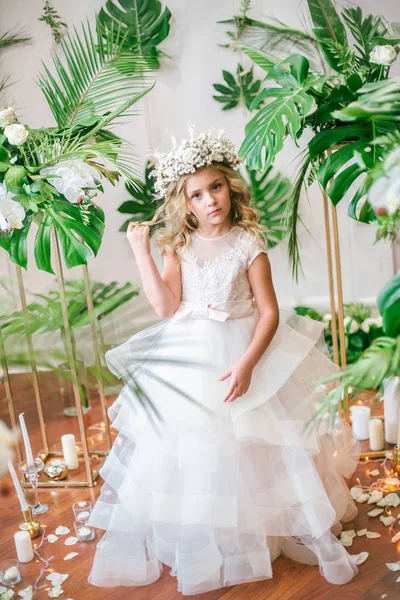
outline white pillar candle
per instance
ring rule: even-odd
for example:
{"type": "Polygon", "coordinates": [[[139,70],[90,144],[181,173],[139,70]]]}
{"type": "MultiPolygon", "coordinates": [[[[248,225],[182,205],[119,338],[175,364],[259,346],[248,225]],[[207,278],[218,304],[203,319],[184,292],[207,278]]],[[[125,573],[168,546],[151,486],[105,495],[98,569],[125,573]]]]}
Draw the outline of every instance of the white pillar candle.
{"type": "Polygon", "coordinates": [[[20,503],[21,510],[23,511],[28,509],[29,507],[24,494],[20,483],[17,476],[13,465],[11,461],[8,461],[8,468],[13,481],[14,486],[20,503]]]}
{"type": "Polygon", "coordinates": [[[384,389],[384,398],[383,402],[384,410],[385,438],[388,443],[395,444],[398,442],[398,432],[400,425],[399,421],[400,399],[400,377],[389,377],[384,379],[383,383],[384,389]]]}
{"type": "Polygon", "coordinates": [[[368,427],[368,423],[370,418],[370,408],[366,406],[362,405],[354,405],[350,407],[352,422],[352,428],[354,437],[358,440],[367,440],[369,437],[368,427]]]}
{"type": "Polygon", "coordinates": [[[380,419],[370,419],[368,424],[369,436],[370,449],[373,451],[378,451],[383,450],[384,446],[383,424],[380,419]]]}
{"type": "Polygon", "coordinates": [[[20,425],[24,443],[26,459],[28,467],[28,472],[34,473],[35,469],[33,456],[30,442],[26,426],[24,419],[24,413],[21,413],[19,416],[20,425]]]}
{"type": "Polygon", "coordinates": [[[34,554],[30,535],[28,531],[20,531],[14,534],[14,539],[15,545],[19,562],[24,563],[30,562],[34,558],[34,554]]]}
{"type": "Polygon", "coordinates": [[[61,438],[62,448],[64,456],[64,460],[69,470],[73,470],[79,468],[79,463],[78,456],[76,448],[75,436],[72,434],[64,434],[61,438]]]}

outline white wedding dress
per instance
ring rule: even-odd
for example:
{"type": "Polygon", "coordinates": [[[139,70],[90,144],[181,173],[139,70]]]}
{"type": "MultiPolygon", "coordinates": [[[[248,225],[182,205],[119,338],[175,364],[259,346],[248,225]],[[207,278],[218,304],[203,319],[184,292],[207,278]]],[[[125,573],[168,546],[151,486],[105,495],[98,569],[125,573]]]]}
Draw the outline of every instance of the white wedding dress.
{"type": "Polygon", "coordinates": [[[287,311],[280,311],[280,325],[268,349],[254,368],[249,392],[231,403],[222,402],[231,381],[217,382],[218,377],[243,355],[253,336],[258,316],[246,271],[251,263],[262,250],[253,236],[236,225],[226,234],[212,240],[193,233],[191,247],[181,252],[182,301],[175,315],[139,332],[106,355],[108,366],[126,384],[108,414],[119,434],[100,473],[105,482],[89,523],[106,531],[98,546],[88,582],[100,587],[148,585],[156,580],[162,572],[162,563],[171,567],[171,574],[177,577],[178,590],[187,595],[210,591],[225,586],[273,577],[272,562],[282,553],[305,563],[319,564],[321,572],[330,583],[345,584],[357,573],[355,562],[331,531],[340,528],[340,521],[353,519],[357,511],[342,476],[350,477],[358,461],[358,447],[348,426],[339,419],[333,434],[324,423],[310,434],[304,432],[319,397],[312,382],[335,371],[324,344],[322,324],[287,311]],[[144,407],[144,393],[163,420],[150,419],[144,407]]]}

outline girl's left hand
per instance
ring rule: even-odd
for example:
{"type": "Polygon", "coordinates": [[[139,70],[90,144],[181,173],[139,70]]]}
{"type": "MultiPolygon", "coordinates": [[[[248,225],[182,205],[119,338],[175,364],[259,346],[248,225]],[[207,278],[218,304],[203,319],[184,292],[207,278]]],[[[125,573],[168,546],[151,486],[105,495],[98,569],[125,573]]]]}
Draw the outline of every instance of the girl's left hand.
{"type": "Polygon", "coordinates": [[[231,402],[247,392],[250,386],[253,368],[247,363],[239,361],[233,365],[225,374],[218,378],[218,381],[223,381],[229,377],[231,377],[231,383],[228,392],[224,399],[224,402],[231,402]]]}

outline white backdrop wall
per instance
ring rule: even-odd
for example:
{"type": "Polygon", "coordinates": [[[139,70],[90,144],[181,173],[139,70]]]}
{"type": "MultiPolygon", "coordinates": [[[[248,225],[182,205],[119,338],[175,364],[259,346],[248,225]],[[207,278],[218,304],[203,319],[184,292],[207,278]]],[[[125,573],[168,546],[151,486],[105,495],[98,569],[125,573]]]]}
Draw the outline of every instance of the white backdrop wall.
{"type": "MultiPolygon", "coordinates": [[[[216,22],[231,17],[239,8],[240,0],[170,0],[166,3],[172,13],[171,34],[161,47],[170,58],[163,59],[161,68],[156,74],[157,82],[154,89],[141,104],[141,114],[117,129],[118,133],[135,144],[142,167],[153,148],[167,151],[170,146],[167,130],[180,138],[187,137],[187,123],[192,120],[198,133],[212,126],[223,128],[239,147],[249,115],[243,107],[223,112],[220,104],[213,100],[213,83],[221,82],[223,69],[235,71],[238,60],[244,65],[250,64],[247,59],[219,46],[227,41],[226,26],[216,22]]],[[[50,27],[37,20],[42,11],[42,0],[1,0],[1,32],[20,27],[34,39],[31,44],[2,51],[1,59],[2,70],[12,73],[13,84],[7,95],[7,104],[15,106],[20,121],[35,127],[54,125],[54,121],[36,81],[42,61],[49,66],[51,53],[59,50],[52,42],[50,27]]],[[[288,307],[300,303],[309,303],[321,308],[328,308],[328,288],[322,204],[319,189],[315,184],[307,197],[302,197],[301,214],[309,232],[299,226],[304,276],[298,284],[293,283],[288,265],[286,242],[270,252],[275,285],[281,307],[288,307]]],[[[393,273],[393,258],[389,243],[373,245],[375,228],[358,224],[347,217],[347,204],[343,201],[339,208],[339,217],[345,301],[363,301],[372,302],[377,292],[393,273]]],[[[123,233],[117,232],[125,217],[115,210],[129,196],[121,183],[117,189],[107,184],[104,196],[98,199],[106,214],[106,234],[98,257],[90,262],[91,278],[104,281],[117,280],[121,282],[132,281],[139,287],[138,274],[134,259],[123,233]]],[[[278,3],[267,0],[253,0],[253,18],[273,16],[290,25],[300,27],[306,10],[306,5],[295,0],[282,0],[278,3]]],[[[71,30],[88,17],[90,21],[103,4],[102,0],[54,0],[53,4],[71,30]]],[[[31,252],[28,271],[25,277],[26,286],[30,291],[43,292],[54,284],[54,277],[36,269],[31,252]]],[[[360,3],[364,13],[380,11],[389,21],[400,20],[398,0],[381,0],[378,6],[371,0],[364,0],[360,3]]],[[[294,159],[298,151],[289,139],[285,148],[278,157],[275,165],[290,178],[295,170],[294,159]]],[[[4,251],[0,250],[0,277],[13,273],[4,251]]],[[[82,277],[78,267],[67,274],[68,278],[82,277]]],[[[154,248],[156,263],[161,266],[160,257],[154,248]]],[[[400,73],[399,64],[392,71],[400,73]]]]}

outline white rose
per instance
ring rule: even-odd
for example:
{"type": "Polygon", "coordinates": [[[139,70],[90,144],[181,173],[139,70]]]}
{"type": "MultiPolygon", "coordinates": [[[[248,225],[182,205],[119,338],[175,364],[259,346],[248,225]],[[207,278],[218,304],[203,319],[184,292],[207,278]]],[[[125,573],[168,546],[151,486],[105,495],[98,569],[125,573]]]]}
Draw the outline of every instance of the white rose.
{"type": "Polygon", "coordinates": [[[4,133],[8,140],[11,145],[20,145],[24,144],[29,134],[24,125],[15,123],[17,124],[12,124],[5,127],[4,133]]]}
{"type": "Polygon", "coordinates": [[[389,66],[394,63],[397,57],[397,53],[394,47],[390,45],[376,45],[370,54],[370,61],[376,64],[385,66],[389,66]]]}
{"type": "Polygon", "coordinates": [[[344,326],[348,332],[348,333],[352,334],[357,332],[360,328],[360,327],[357,321],[351,317],[347,315],[344,319],[344,326]]]}
{"type": "Polygon", "coordinates": [[[1,110],[0,111],[0,124],[3,128],[11,124],[16,120],[16,116],[13,108],[12,107],[8,107],[8,108],[1,110]]]}

